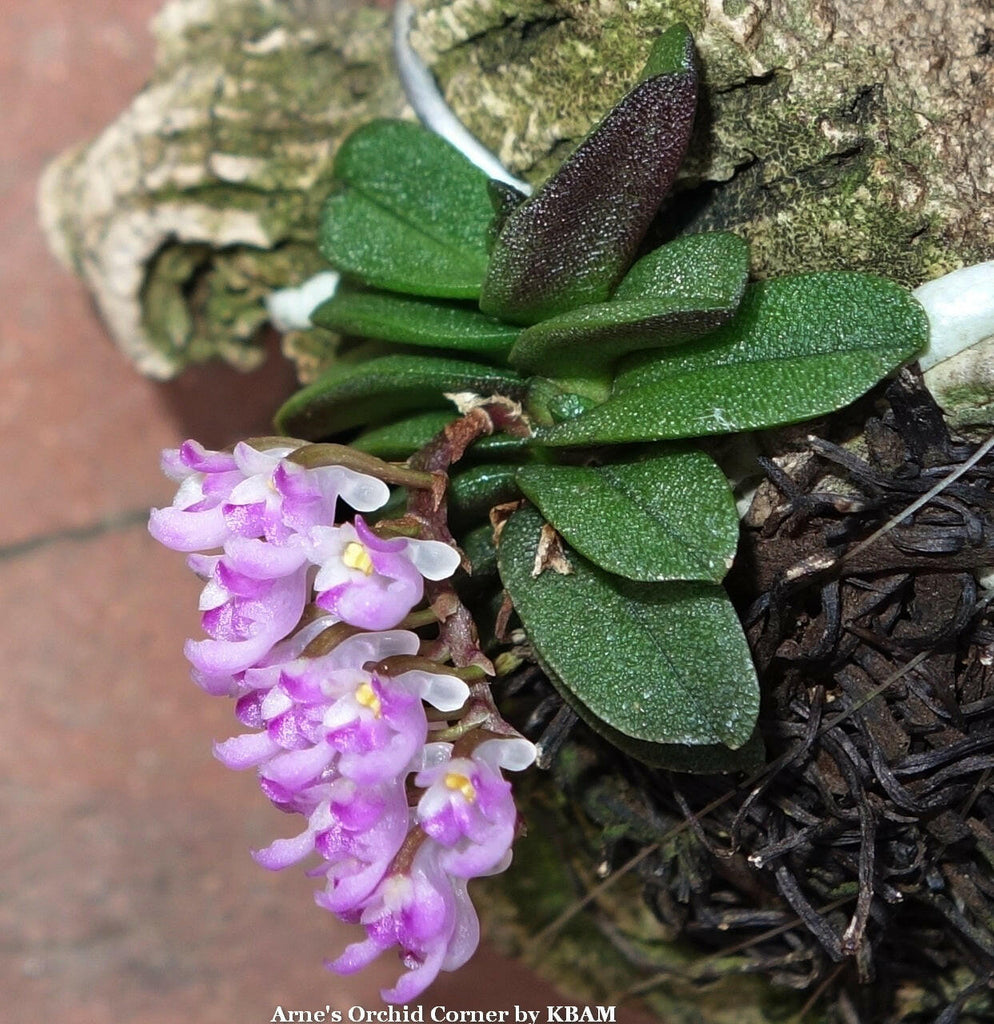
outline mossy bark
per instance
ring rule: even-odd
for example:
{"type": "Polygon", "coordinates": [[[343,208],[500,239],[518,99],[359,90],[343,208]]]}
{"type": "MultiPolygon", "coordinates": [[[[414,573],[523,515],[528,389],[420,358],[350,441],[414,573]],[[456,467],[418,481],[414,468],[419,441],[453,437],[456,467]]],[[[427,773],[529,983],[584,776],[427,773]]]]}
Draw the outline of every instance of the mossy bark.
{"type": "Polygon", "coordinates": [[[910,6],[901,0],[846,4],[824,0],[643,0],[598,0],[422,0],[411,41],[434,68],[455,111],[514,171],[539,180],[579,141],[597,117],[633,83],[655,34],[676,20],[685,21],[695,34],[705,82],[697,132],[676,193],[664,215],[672,226],[739,230],[752,245],[754,272],[760,276],[800,270],[853,269],[882,273],[910,286],[994,254],[994,165],[989,158],[989,140],[994,134],[994,10],[986,0],[931,0],[910,6]]]}
{"type": "MultiPolygon", "coordinates": [[[[189,364],[218,356],[245,370],[257,365],[264,355],[259,333],[267,318],[262,299],[270,290],[299,282],[326,265],[315,249],[317,215],[330,187],[332,158],[342,136],[373,117],[403,115],[407,105],[391,65],[389,12],[340,0],[300,0],[277,4],[256,0],[175,0],[165,6],[152,24],[158,51],[149,82],[122,116],[91,144],[62,154],[45,172],[40,193],[41,216],[52,248],[88,285],[113,337],[144,374],[165,379],[189,364]]],[[[314,335],[295,353],[305,366],[327,357],[314,335]]]]}
{"type": "MultiPolygon", "coordinates": [[[[994,10],[988,0],[872,0],[862,5],[810,0],[420,0],[411,40],[433,69],[458,116],[513,169],[538,181],[580,140],[596,118],[632,84],[656,33],[680,19],[696,34],[705,85],[696,136],[675,195],[662,216],[663,229],[730,227],[750,239],[756,275],[841,267],[881,272],[909,286],[994,254],[994,162],[989,161],[989,139],[994,136],[994,10]]],[[[148,86],[98,140],[59,157],[44,177],[40,207],[52,246],[89,285],[112,334],[144,373],[170,377],[188,363],[218,356],[246,369],[261,359],[262,296],[272,288],[296,283],[323,264],[314,247],[316,214],[329,189],[333,150],[352,127],[375,116],[409,114],[390,60],[389,13],[346,0],[306,0],[277,4],[254,0],[171,0],[155,21],[158,57],[148,86]]],[[[329,355],[329,339],[313,335],[288,341],[304,376],[329,355]]]]}

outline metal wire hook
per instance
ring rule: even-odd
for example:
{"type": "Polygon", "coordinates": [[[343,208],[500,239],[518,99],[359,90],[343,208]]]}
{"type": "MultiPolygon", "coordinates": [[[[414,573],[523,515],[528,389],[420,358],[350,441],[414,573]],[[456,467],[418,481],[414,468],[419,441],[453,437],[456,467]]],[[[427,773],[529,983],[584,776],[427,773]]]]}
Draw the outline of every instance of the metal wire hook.
{"type": "Polygon", "coordinates": [[[451,144],[472,162],[492,178],[510,185],[527,195],[531,194],[531,186],[505,169],[498,159],[471,134],[448,106],[438,87],[433,75],[410,45],[409,32],[415,10],[409,0],[398,0],[395,6],[393,26],[393,49],[399,76],[409,102],[423,124],[451,144]]]}

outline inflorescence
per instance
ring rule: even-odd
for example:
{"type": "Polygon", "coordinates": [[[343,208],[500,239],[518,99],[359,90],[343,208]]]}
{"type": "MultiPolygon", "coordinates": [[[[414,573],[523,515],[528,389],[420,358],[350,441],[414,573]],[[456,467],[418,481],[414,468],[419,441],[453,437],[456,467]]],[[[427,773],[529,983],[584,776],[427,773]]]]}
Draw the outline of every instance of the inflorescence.
{"type": "Polygon", "coordinates": [[[460,564],[460,552],[442,541],[392,534],[389,523],[367,524],[361,514],[383,509],[391,494],[386,482],[371,473],[301,455],[320,448],[287,439],[267,439],[216,453],[191,440],[163,455],[163,470],[180,485],[171,507],[153,510],[148,529],[165,546],[190,554],[189,565],[205,582],[199,603],[207,639],[186,642],[194,679],[208,693],[236,698],[235,715],[249,731],[216,745],[216,756],[231,769],[257,768],[262,791],[280,810],[303,815],[308,824],[298,836],[278,840],[253,855],[263,867],[278,870],[316,853],[323,861],[312,874],[325,880],[315,900],[346,922],[362,924],[367,934],[327,965],[343,975],[361,969],[386,949],[397,946],[406,969],[395,986],[381,993],[389,1003],[413,1000],[444,970],[454,970],[467,961],[479,942],[479,923],[467,891],[467,880],[506,869],[518,823],[510,788],[500,769],[521,770],[534,760],[534,746],[493,715],[481,715],[466,679],[479,686],[480,670],[443,665],[438,644],[429,645],[413,630],[432,618],[430,611],[412,612],[424,599],[424,581],[449,579],[460,564]],[[339,501],[356,511],[352,522],[336,521],[339,501]]]}

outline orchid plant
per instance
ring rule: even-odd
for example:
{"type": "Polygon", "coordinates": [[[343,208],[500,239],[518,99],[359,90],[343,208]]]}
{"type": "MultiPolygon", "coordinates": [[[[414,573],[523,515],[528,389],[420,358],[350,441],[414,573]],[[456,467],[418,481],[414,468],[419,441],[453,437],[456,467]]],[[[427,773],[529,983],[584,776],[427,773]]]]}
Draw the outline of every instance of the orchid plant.
{"type": "Polygon", "coordinates": [[[465,881],[506,868],[518,823],[503,770],[531,764],[535,748],[503,719],[489,690],[494,668],[536,662],[583,721],[633,758],[679,770],[731,772],[761,759],[758,686],[744,634],[721,583],[735,556],[739,521],[728,479],[694,440],[795,422],[841,408],[919,351],[928,337],[926,316],[910,294],[885,279],[847,272],[810,273],[749,284],[748,245],[730,232],[687,235],[650,249],[645,241],[691,141],[699,84],[693,40],[682,25],[660,35],[639,81],[532,197],[490,179],[447,143],[414,123],[375,121],[344,141],[336,160],[337,189],[324,208],[319,244],[342,282],[311,320],[341,334],[368,339],[289,400],[275,417],[280,434],[211,453],[192,442],[166,455],[165,468],[180,484],[173,506],[153,513],[152,533],[168,546],[191,553],[191,566],[206,581],[201,602],[206,639],[187,646],[197,681],[210,693],[231,695],[246,733],[220,745],[217,754],[231,768],[257,767],[262,789],[277,806],[307,818],[305,831],[256,854],[261,864],[276,869],[315,853],[322,859],[320,903],[368,932],[330,966],[350,972],[397,944],[408,970],[385,998],[404,1002],[471,955],[478,931],[465,881]]]}

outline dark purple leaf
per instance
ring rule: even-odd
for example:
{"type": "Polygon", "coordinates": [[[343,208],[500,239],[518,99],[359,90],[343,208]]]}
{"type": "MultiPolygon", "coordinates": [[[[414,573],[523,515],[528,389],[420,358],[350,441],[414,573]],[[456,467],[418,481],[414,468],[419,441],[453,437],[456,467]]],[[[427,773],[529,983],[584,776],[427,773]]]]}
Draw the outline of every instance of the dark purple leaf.
{"type": "Polygon", "coordinates": [[[659,39],[667,56],[675,53],[674,41],[682,43],[680,69],[644,79],[612,110],[536,194],[511,211],[494,245],[479,304],[485,313],[514,323],[531,324],[580,305],[605,301],[632,263],[641,240],[673,182],[689,142],[697,99],[698,78],[693,59],[693,43],[688,31],[680,25],[659,39]]]}

